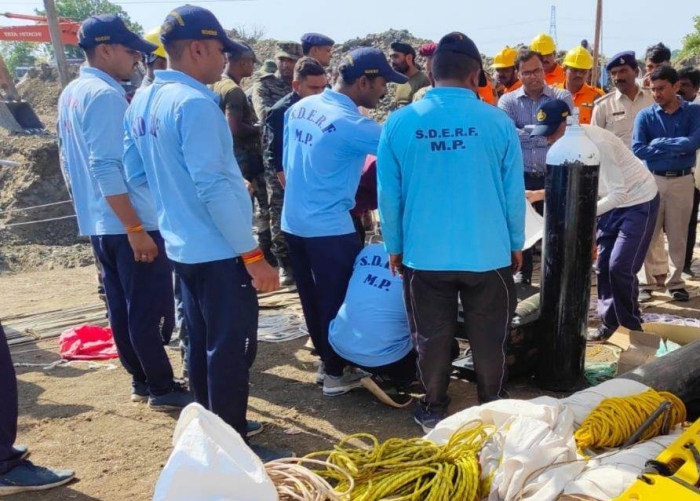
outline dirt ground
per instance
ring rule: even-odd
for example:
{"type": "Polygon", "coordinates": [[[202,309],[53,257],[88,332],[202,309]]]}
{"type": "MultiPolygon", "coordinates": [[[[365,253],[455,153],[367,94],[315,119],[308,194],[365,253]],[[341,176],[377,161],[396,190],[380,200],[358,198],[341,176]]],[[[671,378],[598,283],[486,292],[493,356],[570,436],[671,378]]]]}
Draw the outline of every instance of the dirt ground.
{"type": "MultiPolygon", "coordinates": [[[[37,464],[76,469],[78,480],[65,487],[43,493],[15,495],[11,499],[19,501],[52,500],[78,501],[147,500],[151,498],[157,478],[171,451],[171,438],[177,416],[150,411],[147,406],[129,402],[130,385],[127,375],[116,361],[112,363],[93,364],[79,363],[47,370],[37,367],[17,367],[20,401],[19,443],[30,445],[33,459],[37,464]]],[[[421,431],[412,419],[413,406],[397,411],[381,404],[363,390],[335,398],[325,398],[313,381],[315,369],[314,358],[304,346],[306,337],[281,344],[261,343],[252,376],[249,418],[263,421],[266,431],[253,440],[269,447],[292,450],[298,455],[329,448],[344,435],[360,432],[372,433],[381,438],[419,436],[421,431]]],[[[97,302],[93,267],[74,268],[0,276],[0,318],[85,305],[97,302]]],[[[14,363],[47,364],[58,360],[56,338],[13,347],[14,363]]],[[[475,385],[454,379],[449,389],[454,411],[476,404],[475,385]]],[[[687,316],[698,316],[699,297],[679,308],[668,304],[646,311],[660,311],[687,316]]],[[[510,387],[513,398],[531,398],[543,393],[525,381],[515,381],[510,387]]],[[[173,348],[168,351],[177,374],[181,369],[178,352],[173,348]]]]}

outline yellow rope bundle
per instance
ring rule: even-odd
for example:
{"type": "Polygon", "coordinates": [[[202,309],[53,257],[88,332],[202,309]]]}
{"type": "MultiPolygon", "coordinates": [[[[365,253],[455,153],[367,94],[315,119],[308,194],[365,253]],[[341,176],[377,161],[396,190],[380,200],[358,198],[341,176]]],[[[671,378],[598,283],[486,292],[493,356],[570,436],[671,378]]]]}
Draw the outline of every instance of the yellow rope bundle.
{"type": "Polygon", "coordinates": [[[351,489],[347,478],[333,468],[317,471],[319,475],[331,481],[338,491],[350,491],[350,501],[376,501],[390,498],[394,501],[450,501],[454,500],[477,501],[489,492],[484,492],[480,483],[480,469],[478,455],[494,428],[477,422],[467,424],[455,433],[446,444],[440,446],[430,441],[422,439],[402,439],[394,438],[381,443],[372,434],[349,435],[330,451],[310,454],[307,458],[327,457],[327,462],[348,472],[353,477],[355,486],[351,489]],[[373,446],[368,449],[361,449],[348,444],[356,440],[369,441],[373,446]]]}
{"type": "MultiPolygon", "coordinates": [[[[682,401],[672,393],[649,390],[646,392],[632,396],[606,398],[598,405],[584,421],[579,429],[575,432],[574,437],[579,450],[619,447],[624,444],[656,409],[666,400],[672,404],[669,413],[669,425],[673,426],[686,421],[686,408],[682,401]]],[[[642,435],[640,440],[647,440],[660,434],[664,421],[664,416],[660,415],[642,435]]]]}

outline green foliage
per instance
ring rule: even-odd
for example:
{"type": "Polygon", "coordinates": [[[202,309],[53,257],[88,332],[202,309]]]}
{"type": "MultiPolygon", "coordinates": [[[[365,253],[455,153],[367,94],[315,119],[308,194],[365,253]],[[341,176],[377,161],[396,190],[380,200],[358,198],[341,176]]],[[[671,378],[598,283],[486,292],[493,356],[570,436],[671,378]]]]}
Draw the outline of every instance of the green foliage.
{"type": "Polygon", "coordinates": [[[24,42],[0,42],[0,53],[4,59],[10,73],[10,74],[14,76],[16,68],[22,66],[32,66],[36,60],[34,53],[35,48],[35,44],[24,42]]]}
{"type": "Polygon", "coordinates": [[[683,40],[683,44],[682,55],[685,56],[696,55],[700,55],[700,15],[693,17],[694,25],[694,32],[689,34],[685,36],[683,40]]]}

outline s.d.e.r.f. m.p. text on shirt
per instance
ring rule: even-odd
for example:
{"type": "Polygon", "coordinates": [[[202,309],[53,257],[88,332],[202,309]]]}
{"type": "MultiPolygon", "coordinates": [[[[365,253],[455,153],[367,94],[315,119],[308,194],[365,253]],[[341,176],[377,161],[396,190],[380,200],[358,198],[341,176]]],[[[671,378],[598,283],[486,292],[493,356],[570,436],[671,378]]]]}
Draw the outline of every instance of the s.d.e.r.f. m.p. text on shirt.
{"type": "Polygon", "coordinates": [[[545,85],[541,95],[536,99],[530,98],[525,92],[525,88],[521,87],[515,91],[505,94],[499,99],[498,107],[505,111],[514,122],[518,132],[522,150],[525,172],[535,174],[544,175],[546,167],[546,157],[549,147],[545,138],[537,136],[531,137],[528,131],[523,127],[535,124],[537,111],[540,106],[548,101],[555,99],[560,99],[566,102],[572,112],[574,107],[572,96],[568,90],[558,89],[545,85]]]}
{"type": "Polygon", "coordinates": [[[657,103],[640,111],[635,120],[632,144],[632,149],[635,155],[646,162],[647,167],[654,173],[663,173],[673,171],[688,170],[695,167],[696,159],[696,152],[700,146],[700,105],[688,103],[679,98],[680,102],[680,107],[672,113],[667,113],[657,103]]]}
{"type": "Polygon", "coordinates": [[[305,238],[352,234],[355,230],[349,211],[354,207],[356,193],[367,154],[375,154],[382,128],[374,121],[361,115],[356,104],[346,95],[326,88],[322,94],[308,97],[293,105],[285,114],[283,165],[286,179],[285,194],[282,216],[282,230],[288,233],[305,238]]]}
{"type": "Polygon", "coordinates": [[[128,105],[123,88],[115,79],[97,68],[82,67],[78,78],[72,81],[61,94],[58,106],[59,111],[58,126],[63,171],[70,188],[75,207],[80,234],[92,236],[122,234],[126,233],[124,226],[109,205],[105,197],[127,194],[145,229],[150,231],[157,229],[157,217],[152,195],[146,187],[127,186],[122,160],[123,148],[123,118],[128,105]]]}
{"type": "Polygon", "coordinates": [[[501,110],[478,100],[471,90],[456,88],[435,88],[427,92],[425,98],[390,115],[382,133],[377,160],[379,205],[386,248],[389,254],[403,254],[403,263],[417,270],[483,272],[510,266],[511,252],[521,250],[524,243],[525,209],[525,195],[522,154],[516,130],[510,118],[501,110]]]}
{"type": "Polygon", "coordinates": [[[124,120],[126,132],[124,162],[129,183],[138,186],[147,183],[153,192],[158,212],[159,227],[164,238],[168,257],[176,262],[192,264],[232,258],[256,248],[257,244],[252,234],[252,206],[242,175],[234,157],[232,137],[225,118],[218,105],[218,96],[204,85],[184,73],[173,70],[158,71],[153,85],[138,92],[134,98],[124,120]]]}

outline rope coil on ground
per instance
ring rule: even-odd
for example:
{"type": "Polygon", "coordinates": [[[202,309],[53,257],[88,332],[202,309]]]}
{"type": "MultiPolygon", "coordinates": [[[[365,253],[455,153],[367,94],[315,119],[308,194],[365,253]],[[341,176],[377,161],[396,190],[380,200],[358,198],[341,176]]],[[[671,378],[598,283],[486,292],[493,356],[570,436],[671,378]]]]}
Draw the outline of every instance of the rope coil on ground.
{"type": "Polygon", "coordinates": [[[348,472],[354,481],[354,488],[350,487],[347,477],[338,473],[337,468],[328,468],[316,472],[336,485],[336,489],[349,492],[352,501],[377,501],[389,497],[396,501],[444,501],[455,500],[476,501],[488,494],[488,488],[480,480],[479,453],[485,443],[495,430],[494,426],[485,426],[480,422],[470,422],[454,433],[446,444],[442,445],[421,438],[407,439],[392,438],[382,443],[371,434],[358,434],[346,437],[331,451],[310,454],[305,458],[326,457],[328,463],[348,472]],[[369,450],[352,446],[350,442],[358,440],[372,444],[369,450]]]}
{"type": "Polygon", "coordinates": [[[279,496],[280,501],[345,501],[354,487],[354,482],[352,477],[348,472],[337,466],[328,462],[311,459],[284,458],[266,463],[265,470],[274,484],[279,496]],[[344,477],[348,481],[346,490],[336,490],[323,478],[306,467],[302,463],[325,467],[336,472],[340,477],[344,477]]]}
{"type": "MultiPolygon", "coordinates": [[[[579,451],[619,447],[632,437],[633,435],[664,401],[671,402],[668,418],[671,427],[686,421],[686,409],[684,404],[678,397],[668,392],[657,392],[652,389],[640,394],[623,397],[606,398],[599,404],[583,422],[580,428],[575,432],[574,437],[579,451]]],[[[663,414],[653,422],[640,437],[641,440],[647,440],[661,434],[665,420],[663,414]]]]}

